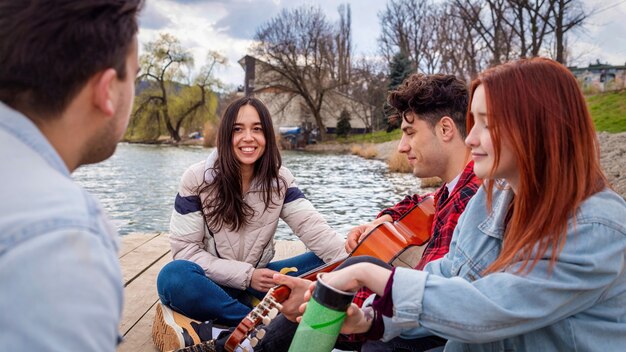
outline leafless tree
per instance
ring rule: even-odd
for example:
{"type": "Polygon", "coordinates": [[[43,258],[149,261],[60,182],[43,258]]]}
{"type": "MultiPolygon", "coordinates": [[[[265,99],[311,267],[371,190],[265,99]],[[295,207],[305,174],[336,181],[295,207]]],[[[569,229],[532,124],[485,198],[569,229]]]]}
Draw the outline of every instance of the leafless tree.
{"type": "Polygon", "coordinates": [[[539,56],[545,49],[545,45],[553,31],[552,27],[548,24],[552,15],[554,7],[554,0],[508,0],[511,15],[504,18],[514,33],[519,44],[519,51],[518,55],[521,57],[532,57],[539,56]]]}
{"type": "Polygon", "coordinates": [[[435,48],[441,53],[441,62],[440,71],[462,77],[468,82],[475,77],[483,69],[484,63],[488,61],[485,56],[486,50],[481,50],[479,37],[473,34],[471,23],[472,19],[460,16],[459,11],[453,4],[448,3],[443,6],[440,19],[437,26],[437,35],[438,41],[435,48]]]}
{"type": "Polygon", "coordinates": [[[399,52],[409,57],[410,49],[408,28],[406,28],[409,18],[409,14],[405,9],[404,1],[398,0],[393,0],[388,2],[385,10],[378,14],[381,27],[381,33],[379,39],[379,47],[381,52],[387,61],[390,62],[393,56],[399,52]]]}
{"type": "Polygon", "coordinates": [[[437,71],[441,57],[438,51],[433,48],[438,39],[436,29],[440,14],[437,7],[432,0],[391,0],[383,12],[379,13],[379,19],[381,26],[381,34],[378,40],[381,52],[388,61],[398,52],[402,53],[412,61],[416,69],[423,72],[430,73],[437,71]]]}
{"type": "MultiPolygon", "coordinates": [[[[349,83],[351,79],[351,71],[352,67],[351,58],[352,50],[351,27],[351,9],[349,4],[343,4],[338,7],[338,11],[340,16],[338,27],[338,30],[335,36],[338,58],[338,77],[340,82],[349,83]]],[[[348,83],[339,87],[345,93],[348,89],[348,83]]]]}
{"type": "Polygon", "coordinates": [[[565,64],[566,62],[566,49],[565,45],[566,41],[566,34],[572,30],[581,27],[590,14],[586,12],[581,1],[579,0],[552,0],[552,20],[548,22],[554,33],[554,59],[559,62],[565,64]]]}
{"type": "Polygon", "coordinates": [[[350,105],[350,114],[364,123],[366,130],[370,131],[380,129],[384,124],[382,120],[384,118],[383,107],[388,91],[387,77],[384,71],[384,63],[362,58],[355,63],[349,93],[354,103],[350,105]]]}
{"type": "Polygon", "coordinates": [[[513,54],[513,32],[507,24],[507,10],[510,9],[506,0],[454,0],[454,4],[459,11],[458,12],[465,24],[470,25],[473,32],[480,39],[482,43],[488,50],[490,54],[489,66],[494,66],[512,58],[513,54]]]}
{"type": "Polygon", "coordinates": [[[454,4],[460,11],[463,18],[468,19],[471,27],[487,47],[492,55],[489,65],[495,65],[514,58],[539,56],[544,53],[550,55],[558,62],[566,63],[566,36],[568,32],[581,27],[593,11],[589,12],[585,9],[582,0],[454,0],[454,4]]]}
{"type": "Polygon", "coordinates": [[[351,45],[350,33],[339,33],[341,27],[346,28],[350,23],[350,13],[349,8],[343,12],[341,26],[336,26],[330,23],[320,8],[303,6],[295,9],[285,9],[278,15],[258,28],[255,35],[256,43],[251,48],[251,54],[263,63],[261,68],[264,73],[261,77],[257,77],[257,89],[261,86],[287,94],[288,99],[300,97],[312,115],[320,131],[320,138],[325,139],[326,130],[323,117],[321,113],[324,100],[331,91],[348,84],[345,76],[349,69],[351,45]]]}

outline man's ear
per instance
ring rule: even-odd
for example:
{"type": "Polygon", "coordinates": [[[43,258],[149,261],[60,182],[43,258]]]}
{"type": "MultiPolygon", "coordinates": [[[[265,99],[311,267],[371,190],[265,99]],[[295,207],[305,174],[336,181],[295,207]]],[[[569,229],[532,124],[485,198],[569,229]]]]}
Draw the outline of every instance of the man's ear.
{"type": "Polygon", "coordinates": [[[114,93],[117,77],[117,73],[114,69],[110,68],[103,71],[94,78],[94,82],[93,101],[95,106],[108,116],[113,116],[115,112],[114,103],[115,94],[114,93]]]}
{"type": "Polygon", "coordinates": [[[439,121],[437,125],[437,128],[441,135],[443,140],[445,141],[449,141],[453,139],[457,131],[456,130],[456,126],[453,120],[448,116],[443,116],[439,121]]]}

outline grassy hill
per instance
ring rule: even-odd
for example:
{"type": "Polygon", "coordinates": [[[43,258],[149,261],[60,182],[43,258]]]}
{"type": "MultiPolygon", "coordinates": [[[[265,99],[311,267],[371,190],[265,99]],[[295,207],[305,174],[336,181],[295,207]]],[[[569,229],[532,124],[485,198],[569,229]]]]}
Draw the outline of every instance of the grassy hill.
{"type": "Polygon", "coordinates": [[[587,101],[593,120],[598,131],[604,131],[614,133],[622,132],[626,131],[626,90],[622,90],[620,91],[602,93],[587,97],[587,101]]]}
{"type": "Polygon", "coordinates": [[[402,133],[400,129],[396,129],[389,133],[384,130],[378,131],[372,133],[360,134],[354,134],[350,135],[346,138],[342,137],[337,138],[337,141],[343,143],[381,143],[393,140],[400,140],[402,133]]]}

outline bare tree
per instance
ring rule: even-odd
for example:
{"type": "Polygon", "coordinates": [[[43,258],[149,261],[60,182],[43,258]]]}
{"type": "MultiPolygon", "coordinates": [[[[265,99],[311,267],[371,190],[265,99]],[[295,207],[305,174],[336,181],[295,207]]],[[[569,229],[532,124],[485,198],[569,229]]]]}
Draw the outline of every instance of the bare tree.
{"type": "MultiPolygon", "coordinates": [[[[345,83],[350,82],[352,65],[351,60],[352,47],[351,30],[351,9],[349,4],[343,4],[339,6],[338,10],[340,17],[337,34],[335,35],[337,48],[338,60],[338,77],[340,82],[345,83]]],[[[340,87],[343,92],[346,92],[348,88],[348,83],[340,87]]]]}
{"type": "Polygon", "coordinates": [[[409,42],[409,30],[405,27],[409,21],[409,14],[405,9],[404,1],[398,0],[393,0],[388,2],[385,10],[378,14],[381,27],[381,33],[378,40],[380,51],[388,62],[399,52],[408,57],[411,50],[409,42]]]}
{"type": "Polygon", "coordinates": [[[557,61],[565,64],[566,44],[566,34],[573,29],[580,28],[592,13],[585,10],[581,0],[454,0],[454,5],[459,9],[460,14],[480,38],[491,54],[490,66],[519,57],[530,57],[537,56],[543,53],[550,54],[557,61]]]}
{"type": "Polygon", "coordinates": [[[508,4],[511,9],[511,15],[504,18],[514,33],[519,44],[519,57],[532,57],[539,56],[541,52],[545,49],[545,44],[549,37],[553,32],[552,28],[549,24],[549,20],[552,16],[554,5],[554,0],[508,0],[508,4]]]}
{"type": "MultiPolygon", "coordinates": [[[[274,18],[257,29],[255,37],[257,43],[252,46],[251,53],[261,62],[262,77],[257,77],[257,90],[260,86],[277,90],[288,95],[288,101],[296,96],[301,98],[313,117],[320,131],[320,137],[325,140],[326,128],[321,111],[325,99],[330,92],[347,84],[341,76],[340,72],[346,72],[347,67],[342,66],[351,61],[344,56],[349,55],[350,37],[338,33],[338,28],[329,23],[320,8],[302,6],[291,10],[286,9],[274,18]],[[344,55],[340,57],[337,43],[340,42],[344,55]]],[[[344,27],[349,24],[349,9],[348,16],[344,21],[344,27]]]]}
{"type": "Polygon", "coordinates": [[[485,56],[485,51],[479,45],[481,40],[472,32],[471,18],[460,16],[459,9],[452,4],[448,3],[443,6],[442,13],[437,28],[437,35],[438,41],[433,49],[440,52],[441,56],[441,62],[440,71],[462,77],[468,82],[475,77],[483,68],[483,63],[488,61],[485,56]]]}
{"type": "Polygon", "coordinates": [[[379,38],[379,46],[382,54],[389,62],[396,53],[400,52],[411,60],[417,70],[428,73],[437,72],[441,56],[433,47],[437,41],[437,34],[436,29],[440,13],[437,6],[431,0],[391,0],[387,5],[385,10],[379,14],[379,18],[381,26],[381,34],[379,38]]]}
{"type": "Polygon", "coordinates": [[[381,34],[379,38],[380,53],[389,61],[398,52],[405,54],[414,64],[417,70],[427,73],[434,72],[452,73],[472,80],[483,69],[520,57],[531,57],[541,55],[550,55],[556,60],[564,63],[566,59],[566,34],[576,28],[580,28],[593,11],[587,12],[581,0],[448,0],[444,2],[419,1],[414,0],[390,0],[384,11],[379,14],[381,25],[381,34]]]}
{"type": "Polygon", "coordinates": [[[513,47],[513,37],[511,28],[507,24],[507,12],[510,8],[505,0],[454,0],[454,5],[457,7],[459,15],[463,18],[465,24],[470,25],[473,31],[480,39],[482,44],[489,50],[490,54],[489,66],[493,66],[509,60],[513,55],[512,51],[513,47]]]}
{"type": "Polygon", "coordinates": [[[385,103],[388,91],[387,86],[388,86],[387,77],[384,71],[384,64],[362,58],[355,64],[350,85],[350,95],[354,103],[350,105],[350,112],[352,116],[360,120],[364,123],[366,131],[378,130],[385,125],[383,107],[385,103]]]}
{"type": "Polygon", "coordinates": [[[589,15],[585,10],[580,0],[552,0],[552,19],[549,24],[554,32],[554,47],[555,51],[554,55],[554,59],[561,63],[566,64],[566,49],[565,45],[566,41],[566,34],[571,30],[582,26],[589,15]]]}

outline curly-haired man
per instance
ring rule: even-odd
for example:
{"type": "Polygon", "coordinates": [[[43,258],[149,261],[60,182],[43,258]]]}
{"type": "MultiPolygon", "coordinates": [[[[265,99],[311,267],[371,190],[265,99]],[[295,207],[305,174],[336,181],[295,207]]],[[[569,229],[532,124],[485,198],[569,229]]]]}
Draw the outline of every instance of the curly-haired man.
{"type": "MultiPolygon", "coordinates": [[[[388,101],[402,120],[402,137],[397,150],[406,155],[415,175],[420,178],[439,177],[445,183],[434,193],[435,203],[435,216],[430,239],[416,268],[421,269],[429,262],[444,256],[448,251],[453,232],[459,217],[470,199],[480,187],[481,182],[473,173],[473,162],[469,161],[469,153],[464,141],[470,126],[465,126],[469,95],[465,83],[454,76],[441,74],[412,74],[397,89],[389,93],[388,101]]],[[[297,308],[302,301],[302,290],[307,287],[306,281],[291,277],[279,276],[276,282],[292,287],[292,294],[283,305],[282,314],[268,326],[266,335],[255,351],[285,351],[293,337],[297,324],[290,322],[298,315],[297,308]]],[[[412,340],[397,338],[387,342],[380,341],[361,343],[359,336],[340,336],[337,347],[344,349],[359,349],[363,351],[419,351],[445,345],[445,340],[435,335],[412,340]]],[[[382,222],[397,220],[428,195],[410,195],[395,205],[382,211],[374,221],[352,228],[348,234],[346,249],[349,253],[356,247],[361,237],[382,222]]],[[[361,304],[372,294],[370,290],[361,290],[357,295],[354,303],[361,304]]],[[[351,258],[343,265],[354,263],[351,258]]]]}

